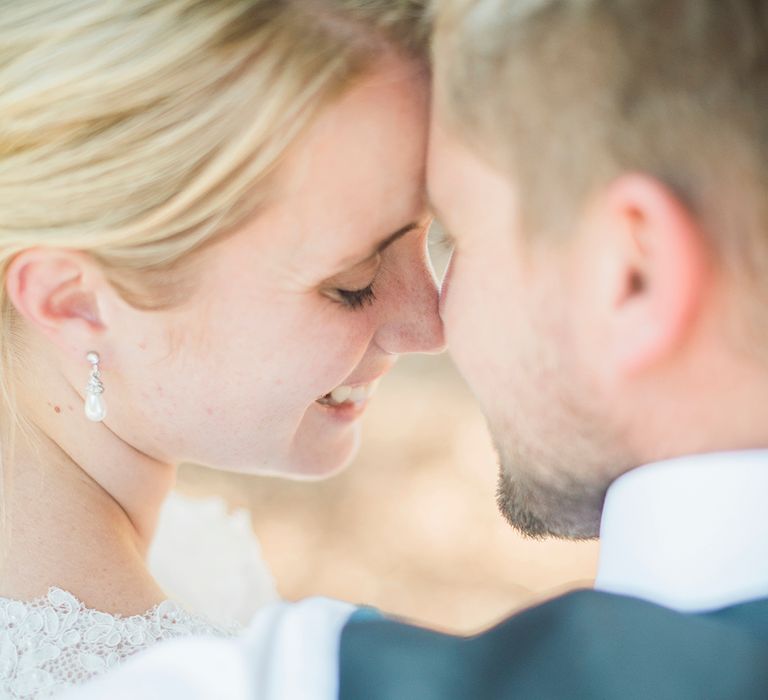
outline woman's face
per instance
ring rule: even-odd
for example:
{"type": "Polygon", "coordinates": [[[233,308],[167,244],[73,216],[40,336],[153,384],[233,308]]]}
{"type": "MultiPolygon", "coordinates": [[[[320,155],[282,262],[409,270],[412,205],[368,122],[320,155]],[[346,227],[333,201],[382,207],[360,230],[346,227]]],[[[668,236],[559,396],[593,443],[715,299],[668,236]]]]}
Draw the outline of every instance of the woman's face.
{"type": "Polygon", "coordinates": [[[349,463],[359,441],[360,419],[376,385],[403,352],[438,352],[444,347],[435,280],[426,253],[428,218],[423,190],[428,117],[428,87],[425,76],[413,65],[389,59],[343,98],[328,107],[292,151],[282,167],[273,203],[237,232],[203,251],[199,286],[190,301],[170,311],[144,312],[124,307],[122,313],[129,314],[130,340],[113,354],[118,372],[110,373],[106,361],[103,368],[109,412],[106,424],[132,445],[155,458],[173,462],[190,461],[224,469],[301,476],[324,476],[349,463]]]}

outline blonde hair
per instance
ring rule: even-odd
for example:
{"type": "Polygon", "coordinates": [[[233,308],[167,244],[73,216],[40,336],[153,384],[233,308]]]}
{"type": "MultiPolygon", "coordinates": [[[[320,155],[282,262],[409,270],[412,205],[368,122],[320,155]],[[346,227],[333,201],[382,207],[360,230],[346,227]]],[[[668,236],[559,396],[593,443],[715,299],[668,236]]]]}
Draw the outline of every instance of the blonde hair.
{"type": "Polygon", "coordinates": [[[525,229],[562,237],[590,193],[625,171],[644,172],[663,182],[699,217],[713,247],[741,278],[764,279],[768,261],[768,8],[760,0],[447,0],[434,0],[436,93],[438,102],[452,127],[491,162],[511,174],[519,190],[525,229]]]}
{"type": "MultiPolygon", "coordinates": [[[[149,309],[173,303],[182,288],[168,275],[209,242],[219,239],[267,201],[270,179],[287,150],[322,107],[345,91],[386,51],[422,58],[427,34],[420,0],[28,0],[2,3],[0,23],[0,276],[4,281],[8,263],[24,248],[47,246],[83,251],[102,264],[109,278],[130,302],[149,309]]],[[[18,409],[13,377],[23,357],[19,319],[2,284],[0,291],[0,390],[3,457],[9,458],[17,431],[30,428],[18,409]]]]}

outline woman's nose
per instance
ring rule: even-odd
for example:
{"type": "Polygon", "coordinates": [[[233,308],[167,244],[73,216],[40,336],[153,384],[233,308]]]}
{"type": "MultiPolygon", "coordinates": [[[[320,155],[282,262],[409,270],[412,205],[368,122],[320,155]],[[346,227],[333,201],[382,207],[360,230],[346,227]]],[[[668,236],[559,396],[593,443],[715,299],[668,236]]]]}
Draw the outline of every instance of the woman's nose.
{"type": "Polygon", "coordinates": [[[427,354],[437,354],[446,350],[443,325],[439,312],[439,294],[437,284],[430,265],[425,257],[398,275],[390,274],[386,283],[385,298],[380,308],[382,312],[381,321],[375,336],[376,343],[384,351],[390,354],[420,353],[427,354]]]}

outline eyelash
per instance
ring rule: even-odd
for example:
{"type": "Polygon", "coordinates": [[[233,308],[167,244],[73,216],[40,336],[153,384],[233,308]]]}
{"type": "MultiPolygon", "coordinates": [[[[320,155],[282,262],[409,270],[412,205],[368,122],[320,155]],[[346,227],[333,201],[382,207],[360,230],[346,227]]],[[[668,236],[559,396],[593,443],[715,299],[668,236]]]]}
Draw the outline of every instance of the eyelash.
{"type": "Polygon", "coordinates": [[[371,305],[376,299],[373,283],[364,288],[359,290],[348,290],[338,289],[336,290],[341,299],[339,303],[352,310],[358,310],[367,305],[371,305]]]}
{"type": "Polygon", "coordinates": [[[432,246],[447,252],[454,250],[456,246],[454,237],[447,231],[443,227],[439,227],[432,237],[430,242],[432,246]]]}

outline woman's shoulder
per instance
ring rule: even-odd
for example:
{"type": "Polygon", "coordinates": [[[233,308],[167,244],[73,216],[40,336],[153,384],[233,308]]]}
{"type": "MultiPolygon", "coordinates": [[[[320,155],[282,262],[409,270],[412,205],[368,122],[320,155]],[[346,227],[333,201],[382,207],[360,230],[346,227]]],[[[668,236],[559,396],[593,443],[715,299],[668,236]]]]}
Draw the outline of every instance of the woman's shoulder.
{"type": "Polygon", "coordinates": [[[224,636],[234,633],[234,628],[223,628],[187,611],[179,604],[170,600],[163,601],[143,614],[123,617],[89,608],[68,591],[52,586],[47,594],[31,601],[0,598],[0,696],[11,698],[50,696],[65,688],[87,681],[137,652],[163,640],[196,634],[224,636]]]}
{"type": "Polygon", "coordinates": [[[258,608],[277,599],[274,583],[261,555],[261,548],[252,530],[248,513],[243,509],[229,512],[223,498],[193,499],[174,492],[165,504],[149,557],[150,569],[169,598],[140,615],[120,616],[89,608],[70,592],[52,586],[45,595],[29,602],[0,597],[0,698],[47,697],[97,676],[130,656],[163,640],[201,634],[228,636],[237,632],[258,608]]]}

